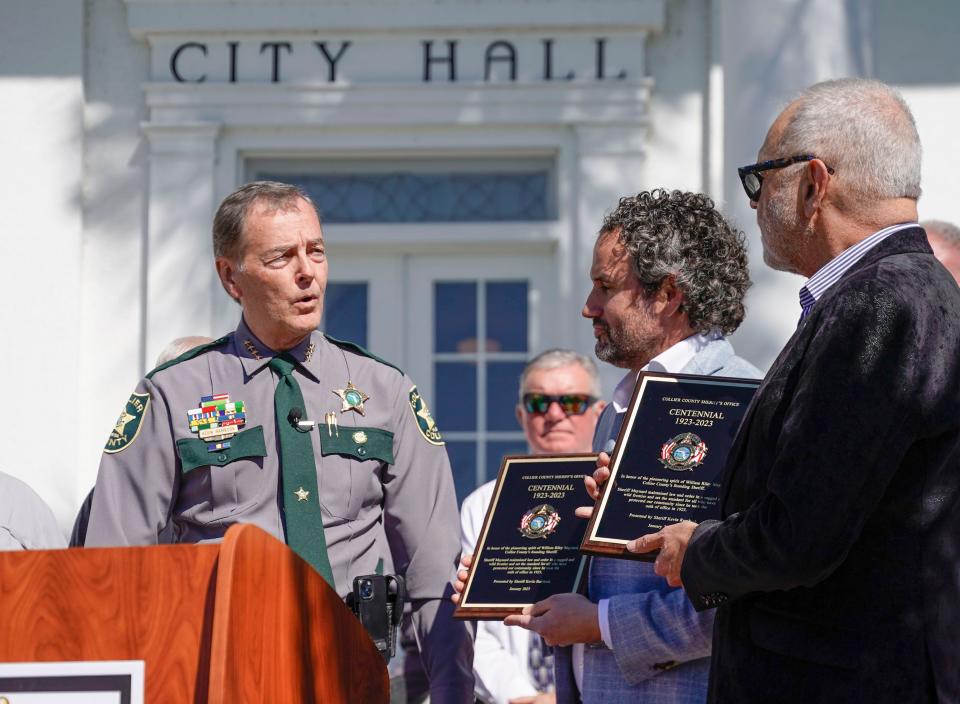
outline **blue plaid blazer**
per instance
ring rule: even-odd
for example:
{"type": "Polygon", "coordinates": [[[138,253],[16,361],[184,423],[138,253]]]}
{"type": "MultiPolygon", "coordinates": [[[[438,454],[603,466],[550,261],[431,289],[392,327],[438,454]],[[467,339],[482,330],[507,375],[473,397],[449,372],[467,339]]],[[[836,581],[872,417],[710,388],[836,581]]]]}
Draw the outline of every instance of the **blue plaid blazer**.
{"type": "MultiPolygon", "coordinates": [[[[654,574],[652,563],[606,558],[593,558],[589,571],[588,596],[592,602],[609,597],[609,621],[613,650],[601,643],[587,645],[584,654],[583,692],[578,692],[572,669],[572,647],[558,648],[556,652],[557,703],[611,704],[623,701],[634,701],[646,704],[701,704],[706,701],[714,610],[697,613],[682,589],[669,587],[664,579],[654,574]]],[[[763,374],[748,362],[736,356],[730,342],[720,339],[710,343],[678,372],[683,373],[759,379],[763,374]]],[[[594,436],[594,450],[599,452],[619,431],[624,414],[617,414],[611,403],[603,411],[594,436]]]]}

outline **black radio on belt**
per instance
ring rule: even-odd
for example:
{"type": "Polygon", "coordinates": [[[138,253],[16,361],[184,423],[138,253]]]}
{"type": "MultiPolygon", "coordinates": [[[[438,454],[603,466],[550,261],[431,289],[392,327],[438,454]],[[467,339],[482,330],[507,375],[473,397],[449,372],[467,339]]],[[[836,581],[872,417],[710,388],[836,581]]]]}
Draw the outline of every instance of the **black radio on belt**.
{"type": "Polygon", "coordinates": [[[353,590],[346,598],[346,603],[357,616],[386,662],[395,655],[397,631],[402,619],[405,600],[405,585],[403,577],[396,575],[381,575],[373,574],[356,577],[353,582],[353,590]]]}

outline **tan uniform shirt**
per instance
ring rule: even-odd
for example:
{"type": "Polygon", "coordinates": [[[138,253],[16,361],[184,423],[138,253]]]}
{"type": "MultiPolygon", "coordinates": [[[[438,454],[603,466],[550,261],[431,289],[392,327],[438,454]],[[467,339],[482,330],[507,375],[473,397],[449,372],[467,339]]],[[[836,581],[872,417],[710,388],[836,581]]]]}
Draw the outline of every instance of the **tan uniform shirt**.
{"type": "MultiPolygon", "coordinates": [[[[390,557],[397,572],[404,574],[434,702],[472,700],[472,645],[465,627],[450,618],[449,587],[459,556],[459,519],[448,457],[429,413],[408,376],[348,344],[335,344],[316,331],[288,353],[299,363],[294,373],[304,398],[304,418],[319,423],[311,433],[326,541],[338,593],[348,594],[355,576],[374,573],[381,557],[390,557]],[[351,383],[366,396],[361,413],[343,409],[344,401],[336,392],[351,383]]],[[[160,367],[142,380],[120,417],[101,460],[86,541],[87,546],[155,544],[162,530],[171,522],[175,542],[219,541],[231,524],[252,522],[283,541],[284,533],[278,493],[281,489],[279,436],[274,409],[277,376],[267,365],[274,352],[261,343],[241,321],[237,330],[191,358],[160,367]],[[230,402],[244,402],[245,424],[226,450],[209,452],[190,429],[188,411],[200,407],[202,397],[228,393],[230,402]]]]}

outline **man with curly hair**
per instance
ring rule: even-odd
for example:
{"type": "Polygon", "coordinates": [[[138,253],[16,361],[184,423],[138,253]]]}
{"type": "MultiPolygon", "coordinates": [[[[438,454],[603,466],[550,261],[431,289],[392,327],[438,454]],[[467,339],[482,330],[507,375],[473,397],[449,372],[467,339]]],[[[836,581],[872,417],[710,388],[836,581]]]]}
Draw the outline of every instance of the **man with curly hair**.
{"type": "MultiPolygon", "coordinates": [[[[591,277],[594,284],[581,314],[593,322],[597,358],[628,370],[601,416],[594,439],[594,450],[609,452],[618,433],[640,370],[758,379],[760,371],[737,355],[723,335],[733,333],[744,317],[743,297],[750,284],[743,236],[727,223],[709,198],[701,194],[656,190],[621,199],[617,208],[604,220],[594,250],[591,277]]],[[[664,704],[703,702],[706,697],[713,618],[708,614],[698,614],[680,589],[667,588],[650,564],[597,557],[591,561],[587,595],[561,594],[535,604],[526,615],[508,617],[505,622],[535,630],[550,644],[562,645],[556,656],[557,702],[611,702],[628,700],[664,704]]],[[[587,489],[595,496],[597,487],[590,478],[587,489]]]]}

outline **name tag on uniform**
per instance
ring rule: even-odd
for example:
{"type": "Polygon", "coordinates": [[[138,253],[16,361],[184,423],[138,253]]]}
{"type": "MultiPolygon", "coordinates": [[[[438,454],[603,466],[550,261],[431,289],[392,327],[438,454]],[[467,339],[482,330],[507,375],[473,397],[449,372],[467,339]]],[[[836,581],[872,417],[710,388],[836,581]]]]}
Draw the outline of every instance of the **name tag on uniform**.
{"type": "Polygon", "coordinates": [[[207,452],[217,452],[230,447],[230,440],[242,429],[246,422],[246,409],[243,401],[230,401],[229,394],[219,393],[201,397],[198,407],[187,411],[189,429],[201,439],[208,442],[207,452]]]}

